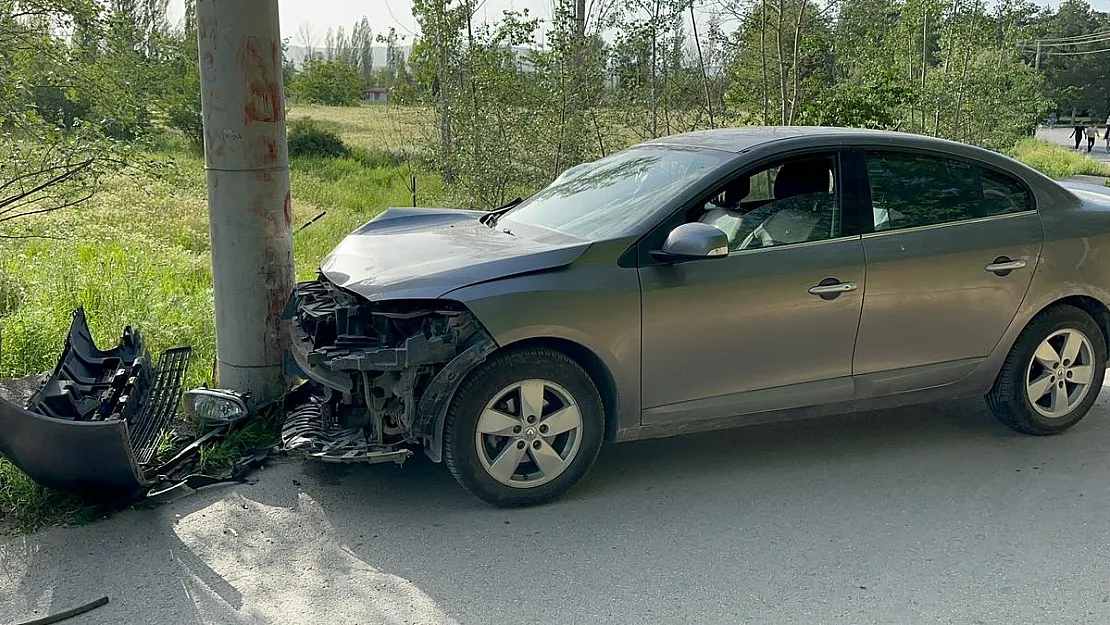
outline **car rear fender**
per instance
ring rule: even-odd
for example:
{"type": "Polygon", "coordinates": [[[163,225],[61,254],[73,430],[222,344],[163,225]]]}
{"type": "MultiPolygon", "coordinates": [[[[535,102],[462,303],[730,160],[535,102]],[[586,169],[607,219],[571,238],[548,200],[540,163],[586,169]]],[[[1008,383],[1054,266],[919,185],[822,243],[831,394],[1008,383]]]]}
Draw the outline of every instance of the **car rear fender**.
{"type": "Polygon", "coordinates": [[[992,385],[1005,360],[1021,333],[1035,317],[1050,307],[1062,304],[1075,305],[1092,314],[1105,333],[1110,332],[1110,276],[1106,275],[1108,262],[1098,260],[1098,254],[1092,254],[1095,245],[1101,247],[1110,246],[1110,241],[1103,235],[1081,240],[1046,242],[1042,255],[1026,297],[1010,325],[986,360],[964,382],[979,392],[986,392],[992,385]]]}

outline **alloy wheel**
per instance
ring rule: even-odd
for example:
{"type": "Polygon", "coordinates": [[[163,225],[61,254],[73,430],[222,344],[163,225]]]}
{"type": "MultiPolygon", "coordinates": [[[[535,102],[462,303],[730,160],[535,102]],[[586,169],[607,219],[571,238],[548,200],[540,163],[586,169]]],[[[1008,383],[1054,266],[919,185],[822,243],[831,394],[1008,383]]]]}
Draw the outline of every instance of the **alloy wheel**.
{"type": "Polygon", "coordinates": [[[561,475],[575,459],[582,441],[582,417],[578,404],[565,388],[549,380],[529,379],[512,384],[502,389],[487,403],[478,419],[476,431],[476,447],[480,463],[488,474],[502,484],[516,488],[531,488],[547,483],[561,475]]]}
{"type": "Polygon", "coordinates": [[[1043,417],[1054,419],[1066,417],[1084,400],[1090,391],[1095,374],[1094,367],[1094,352],[1091,342],[1083,332],[1075,329],[1062,329],[1051,334],[1039,344],[1027,368],[1026,377],[1026,393],[1032,407],[1043,417]]]}

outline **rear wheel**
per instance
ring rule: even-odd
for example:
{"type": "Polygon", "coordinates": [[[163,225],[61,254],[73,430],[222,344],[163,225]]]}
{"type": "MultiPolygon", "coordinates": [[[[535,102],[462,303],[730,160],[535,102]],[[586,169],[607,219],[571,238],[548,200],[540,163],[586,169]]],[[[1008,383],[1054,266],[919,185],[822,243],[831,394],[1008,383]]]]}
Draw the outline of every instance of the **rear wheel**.
{"type": "Polygon", "coordinates": [[[987,397],[988,404],[997,418],[1012,429],[1028,434],[1045,435],[1060,433],[1078,423],[1088,412],[1096,400],[1104,379],[1107,359],[1105,337],[1096,322],[1085,312],[1072,306],[1062,305],[1046,311],[1033,320],[1016,341],[987,397]]]}
{"type": "Polygon", "coordinates": [[[603,429],[603,411],[600,396],[590,376],[569,357],[552,349],[525,348],[496,355],[479,368],[462,383],[448,410],[444,435],[444,461],[458,482],[477,497],[500,506],[517,506],[541,503],[560,496],[580,481],[593,465],[601,446],[603,429]]]}

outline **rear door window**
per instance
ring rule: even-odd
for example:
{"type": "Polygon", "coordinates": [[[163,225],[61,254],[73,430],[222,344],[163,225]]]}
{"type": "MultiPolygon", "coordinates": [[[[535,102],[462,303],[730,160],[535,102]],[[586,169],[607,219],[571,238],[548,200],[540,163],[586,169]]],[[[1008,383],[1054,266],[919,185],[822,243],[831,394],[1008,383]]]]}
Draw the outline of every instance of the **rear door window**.
{"type": "Polygon", "coordinates": [[[875,231],[879,231],[941,224],[1024,211],[1032,209],[1032,199],[1023,184],[1004,175],[964,161],[923,154],[888,151],[871,151],[866,154],[875,231]]]}

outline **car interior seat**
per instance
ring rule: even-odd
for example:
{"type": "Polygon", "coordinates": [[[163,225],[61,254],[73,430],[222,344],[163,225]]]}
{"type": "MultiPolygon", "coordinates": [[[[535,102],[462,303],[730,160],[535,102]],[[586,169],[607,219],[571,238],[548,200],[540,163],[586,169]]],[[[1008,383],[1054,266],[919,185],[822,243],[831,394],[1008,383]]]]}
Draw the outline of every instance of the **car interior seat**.
{"type": "Polygon", "coordinates": [[[812,158],[787,162],[780,169],[774,181],[774,200],[780,200],[801,195],[819,194],[828,193],[831,167],[828,158],[812,158]]]}
{"type": "Polygon", "coordinates": [[[774,201],[767,207],[772,209],[771,214],[740,244],[740,249],[795,243],[829,238],[833,233],[833,212],[830,208],[830,184],[831,162],[826,158],[810,158],[788,162],[781,167],[774,181],[774,201]]]}
{"type": "Polygon", "coordinates": [[[731,182],[718,196],[707,203],[707,208],[701,216],[698,221],[712,225],[725,232],[730,242],[735,241],[743,224],[744,218],[741,210],[741,202],[750,193],[750,179],[745,175],[731,182]]]}

